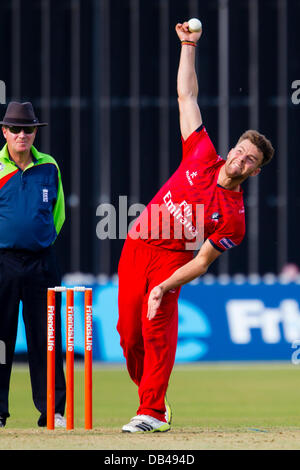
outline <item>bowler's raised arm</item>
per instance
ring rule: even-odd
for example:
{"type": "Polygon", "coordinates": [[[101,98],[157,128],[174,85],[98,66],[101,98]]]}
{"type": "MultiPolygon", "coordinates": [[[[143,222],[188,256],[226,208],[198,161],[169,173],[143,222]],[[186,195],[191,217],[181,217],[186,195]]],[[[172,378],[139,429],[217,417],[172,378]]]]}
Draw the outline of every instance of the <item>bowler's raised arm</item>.
{"type": "Polygon", "coordinates": [[[195,53],[197,41],[201,38],[202,31],[189,33],[188,22],[182,24],[178,23],[176,26],[176,32],[182,44],[177,79],[177,88],[179,108],[180,118],[180,124],[181,134],[184,140],[203,123],[197,99],[198,95],[198,83],[195,68],[195,53]]]}

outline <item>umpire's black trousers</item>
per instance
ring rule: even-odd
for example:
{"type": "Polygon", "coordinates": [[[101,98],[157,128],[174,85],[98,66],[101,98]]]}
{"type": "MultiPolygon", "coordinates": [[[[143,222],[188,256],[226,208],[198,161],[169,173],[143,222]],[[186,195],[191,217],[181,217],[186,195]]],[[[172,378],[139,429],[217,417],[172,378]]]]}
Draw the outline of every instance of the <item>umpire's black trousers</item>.
{"type": "MultiPolygon", "coordinates": [[[[5,417],[9,416],[8,400],[10,379],[16,340],[18,320],[19,305],[21,300],[23,307],[23,318],[25,326],[30,374],[32,389],[33,400],[36,407],[42,414],[46,415],[47,353],[47,288],[61,285],[61,278],[53,246],[35,254],[25,250],[0,249],[0,341],[5,342],[6,357],[5,364],[0,364],[0,416],[5,417]]],[[[64,414],[65,406],[65,381],[63,369],[63,359],[61,341],[61,333],[60,296],[57,296],[56,323],[56,412],[64,414]]]]}

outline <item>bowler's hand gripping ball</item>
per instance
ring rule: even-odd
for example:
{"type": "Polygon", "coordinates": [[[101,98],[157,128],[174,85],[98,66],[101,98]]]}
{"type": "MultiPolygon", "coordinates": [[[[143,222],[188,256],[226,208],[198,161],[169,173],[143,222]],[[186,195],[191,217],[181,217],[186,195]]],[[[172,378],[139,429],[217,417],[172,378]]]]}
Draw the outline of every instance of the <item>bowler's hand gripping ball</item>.
{"type": "Polygon", "coordinates": [[[188,21],[189,32],[200,32],[202,29],[202,25],[200,20],[196,18],[193,18],[188,21]]]}

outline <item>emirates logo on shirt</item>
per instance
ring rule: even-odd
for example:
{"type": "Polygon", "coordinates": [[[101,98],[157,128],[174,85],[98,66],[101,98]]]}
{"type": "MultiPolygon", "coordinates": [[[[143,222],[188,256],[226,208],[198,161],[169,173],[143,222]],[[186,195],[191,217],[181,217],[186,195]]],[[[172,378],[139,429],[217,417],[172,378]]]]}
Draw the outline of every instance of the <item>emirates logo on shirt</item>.
{"type": "Polygon", "coordinates": [[[197,229],[193,226],[192,221],[192,206],[188,204],[185,200],[179,204],[173,203],[171,191],[168,191],[163,198],[163,200],[167,208],[167,209],[174,218],[179,221],[179,223],[183,225],[194,237],[198,235],[197,229]]]}

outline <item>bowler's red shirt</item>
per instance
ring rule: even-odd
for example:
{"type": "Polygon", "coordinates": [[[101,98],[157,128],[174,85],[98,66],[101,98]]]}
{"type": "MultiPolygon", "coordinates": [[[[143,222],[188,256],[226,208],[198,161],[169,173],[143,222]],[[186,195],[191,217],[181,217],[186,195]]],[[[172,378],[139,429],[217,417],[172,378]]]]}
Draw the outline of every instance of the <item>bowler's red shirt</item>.
{"type": "Polygon", "coordinates": [[[217,153],[203,124],[184,141],[182,137],[183,156],[180,166],[155,196],[136,221],[129,233],[130,238],[140,238],[146,243],[177,251],[184,251],[188,249],[196,249],[190,244],[196,240],[202,242],[207,239],[215,248],[222,252],[241,243],[245,233],[245,213],[243,199],[243,191],[230,191],[217,184],[220,169],[226,163],[217,153]]]}

